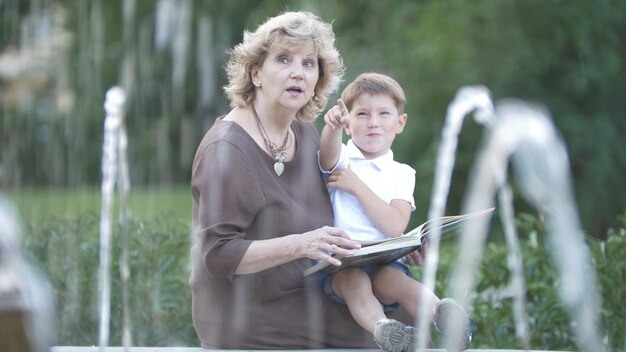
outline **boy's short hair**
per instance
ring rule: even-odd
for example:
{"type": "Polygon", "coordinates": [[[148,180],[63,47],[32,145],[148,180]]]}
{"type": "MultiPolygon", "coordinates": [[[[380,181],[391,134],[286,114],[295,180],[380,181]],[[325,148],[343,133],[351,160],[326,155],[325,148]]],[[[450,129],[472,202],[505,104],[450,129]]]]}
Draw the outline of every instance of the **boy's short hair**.
{"type": "Polygon", "coordinates": [[[362,73],[344,89],[341,95],[341,98],[344,102],[350,111],[354,102],[361,94],[368,94],[375,95],[380,94],[387,95],[393,99],[399,114],[403,114],[406,103],[406,98],[403,90],[397,81],[387,75],[376,73],[362,73]]]}

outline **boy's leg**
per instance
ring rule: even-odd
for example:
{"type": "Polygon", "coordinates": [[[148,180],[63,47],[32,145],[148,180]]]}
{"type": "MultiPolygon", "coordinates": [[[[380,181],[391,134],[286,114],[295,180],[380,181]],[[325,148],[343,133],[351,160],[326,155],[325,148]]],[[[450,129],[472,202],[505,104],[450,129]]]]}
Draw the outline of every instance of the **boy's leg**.
{"type": "Polygon", "coordinates": [[[470,320],[464,308],[451,298],[444,298],[437,303],[435,311],[434,323],[438,332],[443,335],[443,341],[447,350],[454,351],[467,349],[472,338],[473,331],[470,325],[470,320]]]}
{"type": "Polygon", "coordinates": [[[407,275],[405,272],[393,266],[386,266],[378,270],[372,279],[373,291],[375,295],[381,303],[388,305],[398,303],[406,309],[411,315],[413,321],[417,321],[417,313],[423,296],[427,294],[430,299],[431,304],[428,311],[429,313],[428,319],[431,320],[434,314],[435,306],[439,300],[433,292],[428,289],[424,290],[425,286],[407,275]]]}
{"type": "Polygon", "coordinates": [[[444,341],[452,340],[452,345],[446,346],[449,350],[466,349],[468,346],[472,336],[472,330],[469,324],[469,318],[463,308],[453,300],[449,298],[439,300],[434,293],[429,290],[423,291],[424,286],[420,283],[406,275],[403,271],[390,265],[380,269],[374,277],[373,282],[374,292],[380,301],[385,304],[399,303],[416,319],[417,310],[419,309],[420,301],[425,294],[430,295],[431,306],[428,311],[429,315],[429,321],[434,319],[436,330],[444,336],[444,341]]]}
{"type": "Polygon", "coordinates": [[[356,322],[368,332],[373,333],[376,323],[382,319],[386,318],[382,306],[373,293],[371,280],[367,274],[362,270],[354,268],[349,268],[336,273],[332,279],[332,288],[336,295],[344,299],[350,311],[356,322]]]}

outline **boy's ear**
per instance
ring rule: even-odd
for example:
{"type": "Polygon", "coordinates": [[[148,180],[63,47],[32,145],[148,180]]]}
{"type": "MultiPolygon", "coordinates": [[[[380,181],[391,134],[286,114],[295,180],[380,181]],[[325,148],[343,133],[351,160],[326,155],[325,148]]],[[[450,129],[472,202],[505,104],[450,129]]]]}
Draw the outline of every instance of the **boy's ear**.
{"type": "Polygon", "coordinates": [[[350,121],[349,120],[345,123],[344,128],[346,135],[351,135],[350,125],[350,121]]]}
{"type": "Polygon", "coordinates": [[[399,115],[398,123],[396,129],[396,134],[400,134],[403,130],[405,125],[408,118],[407,114],[405,113],[400,116],[399,115]]]}

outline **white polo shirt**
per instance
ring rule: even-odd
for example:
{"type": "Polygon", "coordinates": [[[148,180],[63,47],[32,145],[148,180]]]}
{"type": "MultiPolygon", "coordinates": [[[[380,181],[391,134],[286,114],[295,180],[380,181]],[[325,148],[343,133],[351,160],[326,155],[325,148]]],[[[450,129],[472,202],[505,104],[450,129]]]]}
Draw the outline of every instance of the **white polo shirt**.
{"type": "MultiPolygon", "coordinates": [[[[393,153],[390,149],[386,154],[375,159],[367,160],[353,142],[349,140],[347,145],[343,145],[338,163],[332,170],[322,170],[324,174],[329,174],[338,169],[350,168],[375,194],[387,203],[395,199],[405,200],[411,204],[412,210],[416,209],[413,195],[415,184],[415,170],[411,167],[393,160],[393,153]]],[[[352,239],[367,240],[383,239],[387,237],[377,229],[368,217],[355,196],[344,191],[336,189],[329,189],[334,215],[334,225],[346,231],[352,239]]]]}

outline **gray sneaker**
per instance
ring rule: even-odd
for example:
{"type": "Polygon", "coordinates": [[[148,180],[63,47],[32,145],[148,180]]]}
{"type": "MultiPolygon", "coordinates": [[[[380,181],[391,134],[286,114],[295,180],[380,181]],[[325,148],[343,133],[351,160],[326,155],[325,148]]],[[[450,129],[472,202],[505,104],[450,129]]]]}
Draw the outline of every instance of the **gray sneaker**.
{"type": "Polygon", "coordinates": [[[472,338],[473,331],[470,326],[470,319],[463,307],[454,300],[450,298],[444,298],[437,303],[433,320],[436,329],[443,337],[443,343],[449,345],[444,347],[451,351],[458,351],[467,349],[472,338]],[[460,338],[457,334],[461,334],[460,338]]]}
{"type": "Polygon", "coordinates": [[[413,352],[416,348],[416,329],[393,319],[381,319],[375,326],[373,336],[374,340],[380,348],[387,352],[413,352]]]}

